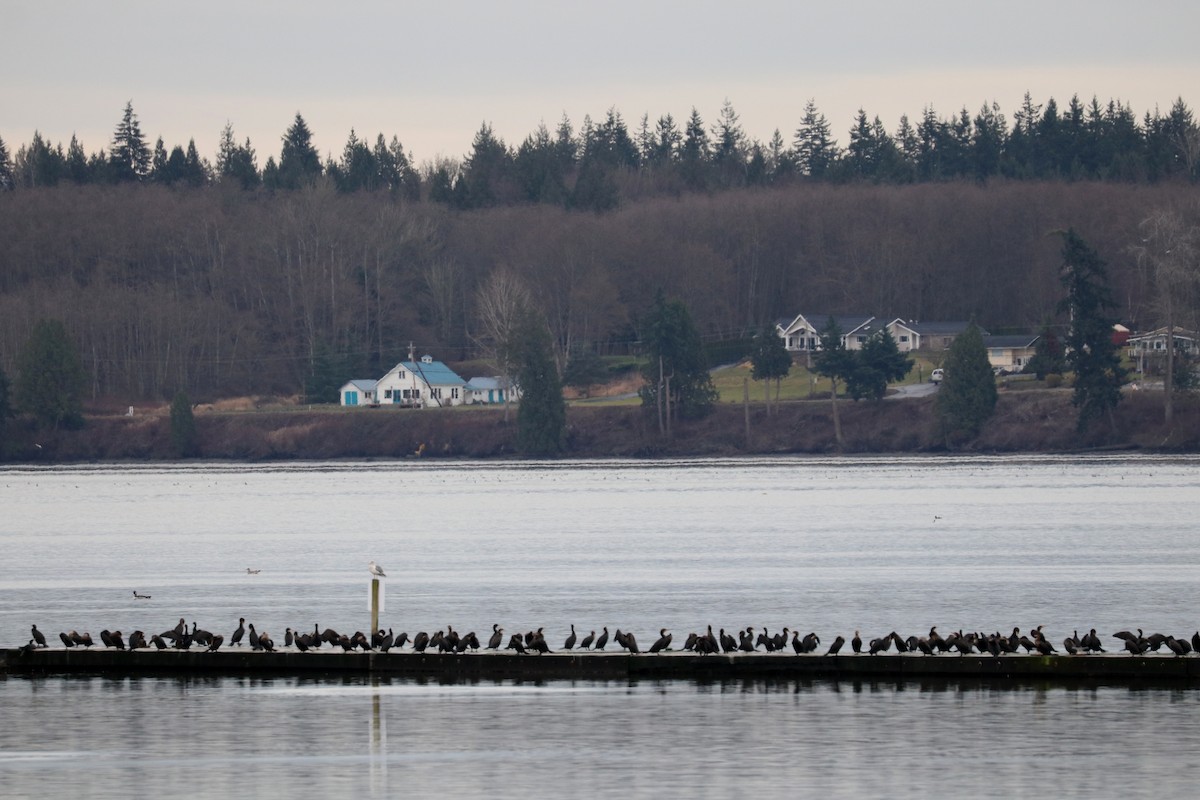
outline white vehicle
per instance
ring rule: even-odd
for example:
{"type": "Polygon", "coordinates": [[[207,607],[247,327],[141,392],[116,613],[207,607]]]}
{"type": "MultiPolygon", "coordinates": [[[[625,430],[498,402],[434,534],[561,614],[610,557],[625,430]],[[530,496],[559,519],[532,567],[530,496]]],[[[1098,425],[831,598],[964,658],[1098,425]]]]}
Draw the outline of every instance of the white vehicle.
{"type": "Polygon", "coordinates": [[[941,368],[937,368],[932,371],[930,377],[930,382],[937,384],[943,380],[944,376],[944,370],[941,368]]]}

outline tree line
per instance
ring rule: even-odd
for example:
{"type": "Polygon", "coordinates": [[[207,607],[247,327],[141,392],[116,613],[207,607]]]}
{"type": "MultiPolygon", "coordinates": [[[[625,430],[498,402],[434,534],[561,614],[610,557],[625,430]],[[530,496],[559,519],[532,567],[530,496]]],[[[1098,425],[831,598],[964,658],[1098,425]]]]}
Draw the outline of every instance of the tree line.
{"type": "Polygon", "coordinates": [[[531,203],[602,212],[643,197],[806,182],[907,184],[959,180],[1095,180],[1143,183],[1200,178],[1200,129],[1189,106],[1179,97],[1166,113],[1145,111],[1141,116],[1120,100],[1084,102],[1076,95],[1061,109],[1053,97],[1039,104],[1027,93],[1010,120],[996,102],[942,117],[930,105],[917,117],[902,116],[894,132],[861,108],[842,142],[823,113],[809,100],[790,136],[777,128],[767,143],[747,136],[732,104],[727,100],[711,125],[695,109],[681,122],[668,113],[630,126],[614,106],[596,120],[587,115],[578,129],[565,114],[553,130],[543,124],[515,145],[504,142],[487,122],[480,126],[465,157],[417,163],[396,136],[362,139],[352,128],[340,155],[321,157],[312,142],[313,134],[299,112],[284,133],[278,157],[271,153],[263,164],[249,138],[238,141],[231,123],[224,126],[213,161],[199,155],[193,140],[167,148],[160,136],[151,146],[129,101],[107,148],[88,153],[74,135],[68,145],[53,144],[37,132],[13,154],[0,138],[0,188],[146,183],[197,187],[220,182],[249,190],[286,191],[324,180],[345,193],[386,191],[464,210],[531,203]]]}
{"type": "MultiPolygon", "coordinates": [[[[604,354],[634,352],[658,292],[685,305],[703,342],[749,341],[763,326],[798,313],[864,313],[918,320],[976,320],[993,333],[1035,331],[1066,318],[1056,309],[1061,263],[1050,232],[1074,226],[1108,264],[1119,319],[1144,330],[1162,324],[1162,274],[1130,247],[1152,238],[1141,225],[1155,209],[1175,209],[1192,229],[1200,218],[1194,188],[1186,184],[996,181],[883,186],[805,183],[643,199],[605,214],[579,213],[540,204],[463,211],[386,194],[341,192],[325,183],[276,194],[217,185],[198,190],[139,185],[63,186],[0,193],[6,243],[0,250],[0,365],[11,374],[18,352],[40,319],[60,319],[78,344],[91,397],[170,398],[181,388],[196,397],[300,392],[319,368],[337,379],[381,374],[405,356],[409,342],[447,362],[494,356],[496,340],[485,312],[507,293],[525,295],[545,322],[559,370],[580,347],[604,354]]],[[[1195,305],[1188,300],[1174,311],[1175,325],[1193,324],[1195,305]]],[[[1164,243],[1164,259],[1185,251],[1164,243]]]]}

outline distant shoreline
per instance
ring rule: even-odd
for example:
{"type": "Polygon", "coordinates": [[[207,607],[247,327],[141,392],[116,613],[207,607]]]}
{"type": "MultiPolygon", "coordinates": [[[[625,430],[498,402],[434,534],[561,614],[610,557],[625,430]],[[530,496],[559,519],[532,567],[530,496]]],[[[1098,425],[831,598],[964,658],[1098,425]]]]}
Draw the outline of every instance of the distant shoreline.
{"type": "MultiPolygon", "coordinates": [[[[323,410],[278,410],[231,413],[205,412],[195,414],[199,448],[196,460],[248,461],[423,458],[428,459],[517,459],[515,408],[506,423],[501,409],[330,409],[323,410]]],[[[781,402],[769,412],[763,403],[750,403],[747,438],[747,409],[739,404],[721,404],[705,419],[675,422],[671,438],[659,434],[656,418],[637,406],[571,406],[568,410],[565,458],[676,458],[680,457],[837,453],[829,400],[825,401],[781,402]]],[[[1180,398],[1170,430],[1162,424],[1162,396],[1151,392],[1127,394],[1114,415],[1115,426],[1103,419],[1082,435],[1075,433],[1076,414],[1067,391],[1003,392],[996,413],[976,439],[959,445],[953,452],[998,453],[1062,453],[1104,450],[1200,453],[1200,400],[1180,398]]],[[[171,448],[169,420],[163,413],[128,416],[91,416],[80,431],[39,431],[24,420],[11,420],[8,463],[35,464],[111,461],[178,461],[171,448]]],[[[937,435],[931,397],[874,402],[839,400],[845,454],[947,453],[946,443],[937,435]]]]}

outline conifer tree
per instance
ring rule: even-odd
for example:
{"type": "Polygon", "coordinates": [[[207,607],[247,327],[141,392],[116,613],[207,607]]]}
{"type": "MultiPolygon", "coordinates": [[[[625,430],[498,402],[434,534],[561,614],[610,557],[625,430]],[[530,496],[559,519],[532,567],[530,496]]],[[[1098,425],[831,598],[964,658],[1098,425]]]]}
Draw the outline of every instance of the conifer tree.
{"type": "Polygon", "coordinates": [[[13,167],[11,158],[7,147],[1,137],[0,139],[0,190],[12,190],[14,186],[13,167]]]}
{"type": "Polygon", "coordinates": [[[555,365],[550,337],[543,321],[527,310],[519,320],[514,331],[511,349],[517,368],[517,384],[520,394],[517,417],[518,424],[517,441],[518,449],[526,455],[546,457],[559,454],[565,448],[566,410],[561,383],[555,365]]]}
{"type": "Polygon", "coordinates": [[[685,304],[678,300],[667,301],[664,294],[659,290],[654,305],[644,322],[642,335],[647,358],[643,372],[646,382],[641,392],[644,407],[656,407],[660,421],[660,432],[668,433],[672,417],[699,418],[708,414],[718,396],[713,385],[699,333],[685,304]]]}
{"type": "Polygon", "coordinates": [[[935,413],[940,433],[948,445],[960,443],[978,435],[984,424],[992,415],[998,400],[995,378],[979,328],[972,322],[964,332],[955,338],[949,349],[944,365],[944,374],[935,403],[935,413]]]}
{"type": "Polygon", "coordinates": [[[278,188],[295,189],[308,184],[320,177],[322,173],[322,164],[318,153],[312,142],[312,134],[302,116],[298,111],[293,123],[284,134],[282,148],[278,165],[278,188]]]}
{"type": "Polygon", "coordinates": [[[769,382],[775,380],[777,401],[781,380],[789,374],[792,364],[791,355],[787,352],[783,339],[777,334],[773,325],[767,323],[754,339],[751,357],[751,378],[757,381],[764,381],[764,391],[769,403],[769,382]]]}
{"type": "Polygon", "coordinates": [[[797,130],[793,142],[797,166],[801,173],[814,178],[823,178],[837,160],[836,140],[832,139],[830,124],[824,115],[818,111],[814,100],[810,99],[806,105],[800,125],[797,130]]]}
{"type": "Polygon", "coordinates": [[[45,425],[75,427],[82,425],[82,400],[86,378],[77,347],[60,320],[40,320],[34,327],[26,344],[18,357],[18,377],[16,385],[16,405],[45,425]]]}
{"type": "Polygon", "coordinates": [[[1108,284],[1105,264],[1072,228],[1064,233],[1062,281],[1067,296],[1059,303],[1059,311],[1069,316],[1071,326],[1067,339],[1067,362],[1074,372],[1073,404],[1078,410],[1077,431],[1082,432],[1099,416],[1107,414],[1112,424],[1112,412],[1121,399],[1121,388],[1127,372],[1121,365],[1118,349],[1113,339],[1113,327],[1116,321],[1110,311],[1117,307],[1108,284]]]}
{"type": "Polygon", "coordinates": [[[116,183],[141,181],[149,177],[152,171],[152,156],[141,130],[139,121],[132,107],[132,101],[128,101],[124,110],[122,119],[115,129],[109,156],[109,178],[116,183]]]}
{"type": "Polygon", "coordinates": [[[175,455],[180,458],[185,458],[195,455],[197,451],[197,434],[193,412],[189,398],[186,392],[180,390],[175,396],[170,407],[170,429],[172,448],[175,455]]]}

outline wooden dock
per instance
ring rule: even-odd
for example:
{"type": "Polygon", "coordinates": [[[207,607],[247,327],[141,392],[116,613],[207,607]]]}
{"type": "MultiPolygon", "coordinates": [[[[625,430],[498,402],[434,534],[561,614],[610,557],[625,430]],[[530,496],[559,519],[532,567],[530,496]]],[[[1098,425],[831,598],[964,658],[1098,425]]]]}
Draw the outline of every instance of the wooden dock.
{"type": "Polygon", "coordinates": [[[239,649],[177,651],[43,648],[29,652],[19,649],[0,650],[0,674],[18,676],[63,675],[98,675],[116,677],[163,676],[378,676],[435,679],[445,681],[504,680],[629,680],[636,679],[710,681],[749,678],[848,680],[980,680],[1005,682],[1200,683],[1200,656],[1106,654],[1081,656],[880,654],[876,655],[796,655],[788,653],[742,653],[699,656],[687,651],[632,655],[624,652],[564,652],[536,655],[505,652],[471,652],[456,654],[401,652],[288,651],[262,652],[239,649]]]}

